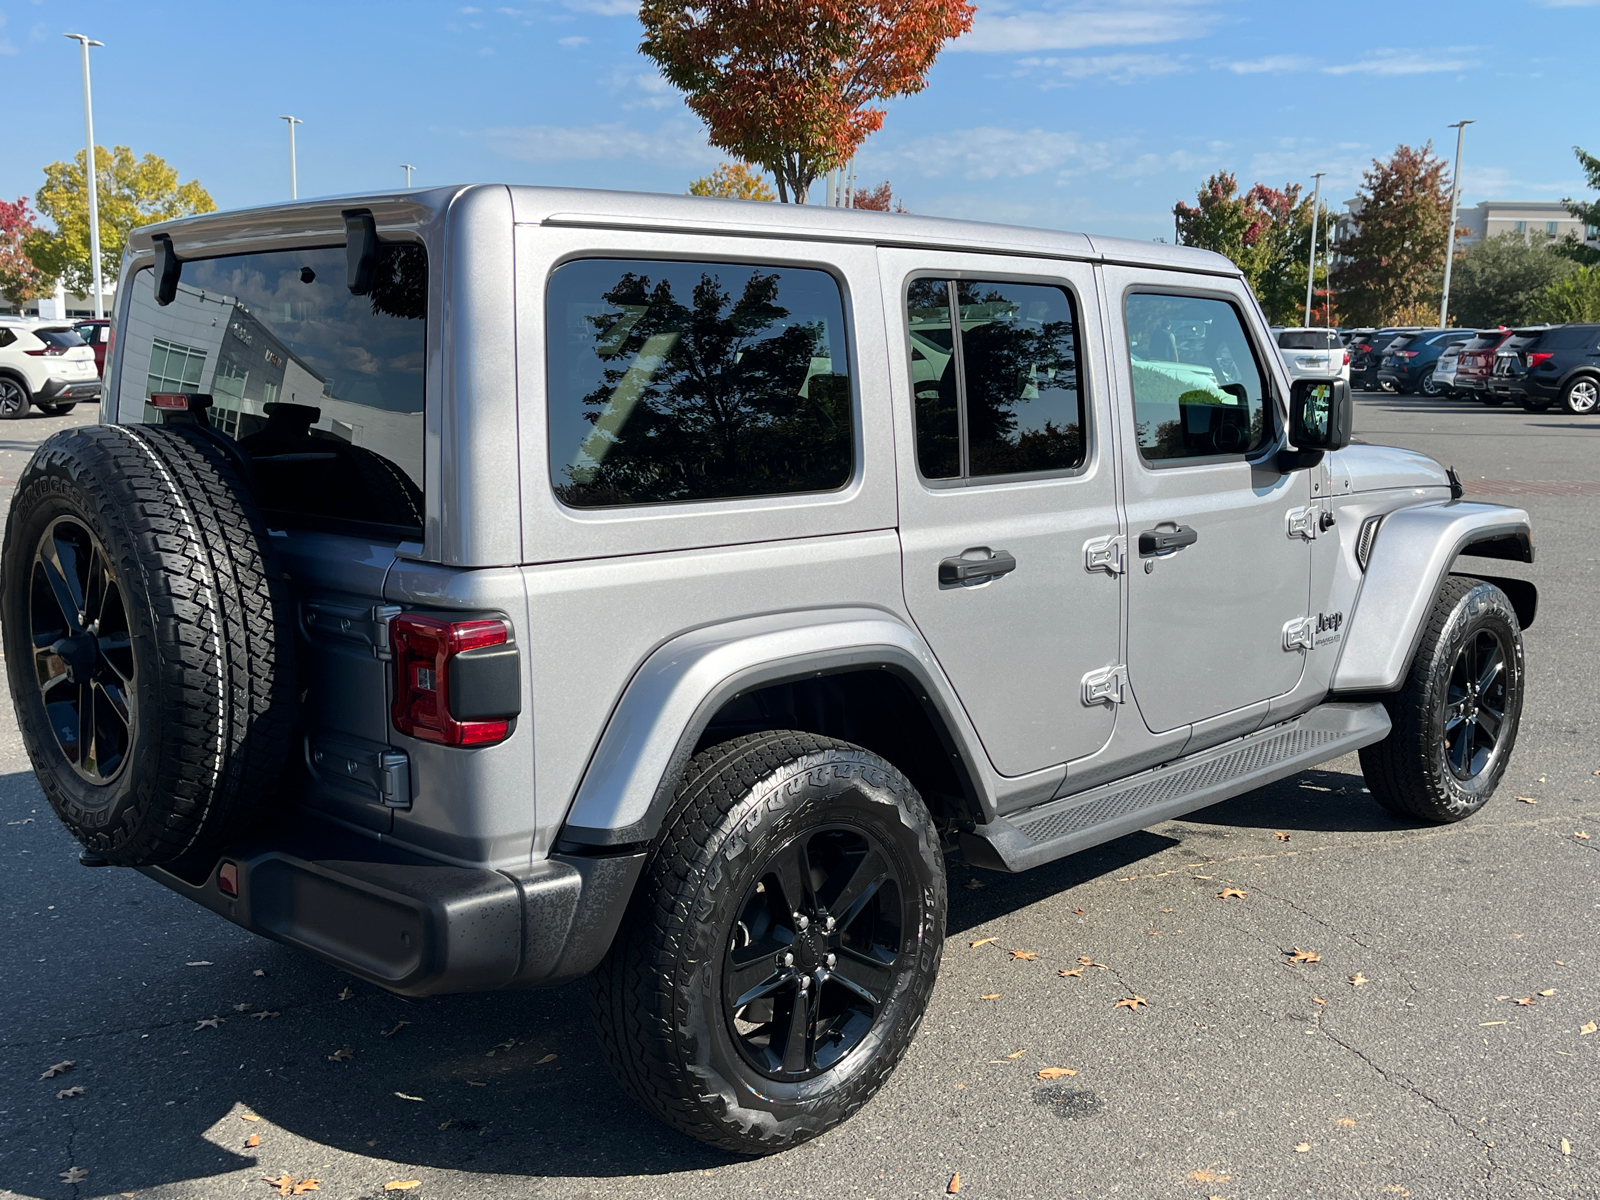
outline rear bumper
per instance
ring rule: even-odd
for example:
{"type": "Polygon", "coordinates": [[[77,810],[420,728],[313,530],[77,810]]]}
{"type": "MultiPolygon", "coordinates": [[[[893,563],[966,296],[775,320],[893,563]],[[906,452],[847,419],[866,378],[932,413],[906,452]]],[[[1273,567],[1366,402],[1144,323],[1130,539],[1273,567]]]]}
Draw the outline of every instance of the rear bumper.
{"type": "Polygon", "coordinates": [[[57,379],[48,379],[34,397],[35,402],[48,404],[73,403],[100,399],[103,386],[100,379],[70,381],[57,379]]]}
{"type": "Polygon", "coordinates": [[[414,996],[560,984],[590,972],[608,950],[643,864],[643,853],[599,857],[555,856],[516,870],[501,871],[445,865],[311,819],[299,818],[302,828],[275,831],[229,847],[202,882],[194,883],[158,867],[140,868],[144,874],[251,931],[305,950],[389,991],[414,996]],[[237,896],[223,893],[218,879],[227,863],[237,870],[237,896]]]}

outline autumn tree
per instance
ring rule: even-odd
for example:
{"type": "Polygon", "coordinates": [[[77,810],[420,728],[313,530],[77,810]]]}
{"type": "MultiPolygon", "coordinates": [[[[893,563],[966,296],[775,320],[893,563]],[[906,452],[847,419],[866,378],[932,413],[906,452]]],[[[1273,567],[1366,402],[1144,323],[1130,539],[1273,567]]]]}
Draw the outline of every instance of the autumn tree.
{"type": "MultiPolygon", "coordinates": [[[[1600,263],[1600,251],[1585,244],[1585,239],[1580,235],[1569,235],[1559,247],[1563,254],[1581,263],[1592,265],[1600,263]]],[[[1566,197],[1563,201],[1572,216],[1583,222],[1586,230],[1600,230],[1600,198],[1592,202],[1581,202],[1566,197]]],[[[1589,188],[1600,192],[1600,159],[1587,153],[1581,147],[1573,146],[1574,152],[1586,176],[1589,188]]]]}
{"type": "Polygon", "coordinates": [[[858,209],[887,212],[910,213],[903,201],[894,196],[890,181],[886,180],[871,188],[858,188],[852,193],[850,206],[858,209]]]}
{"type": "Polygon", "coordinates": [[[770,202],[778,199],[762,174],[743,162],[729,163],[724,162],[709,175],[697,179],[690,184],[688,194],[693,196],[770,202]]]}
{"type": "Polygon", "coordinates": [[[639,13],[644,32],[640,50],[658,64],[664,77],[685,93],[687,105],[704,121],[712,144],[766,168],[775,178],[780,200],[805,203],[810,186],[819,176],[849,159],[867,136],[881,128],[885,113],[871,102],[920,92],[939,49],[971,27],[975,6],[962,0],[777,0],[776,4],[743,0],[644,0],[639,13]]]}
{"type": "MultiPolygon", "coordinates": [[[[109,150],[96,146],[97,195],[103,278],[115,281],[129,232],[141,225],[215,210],[216,204],[197,180],[180,184],[177,170],[152,153],[137,159],[127,145],[109,150]]],[[[68,288],[83,295],[92,288],[93,273],[91,261],[84,151],[80,151],[72,163],[54,162],[45,168],[46,181],[35,197],[40,213],[54,222],[54,232],[36,231],[28,238],[27,249],[34,263],[49,275],[63,278],[68,288]]]]}
{"type": "Polygon", "coordinates": [[[26,249],[26,241],[37,229],[26,197],[19,197],[15,203],[0,202],[0,293],[20,311],[27,302],[50,293],[56,282],[33,262],[26,249]]]}
{"type": "MultiPolygon", "coordinates": [[[[1238,265],[1272,323],[1296,323],[1302,313],[1311,245],[1313,202],[1299,185],[1287,184],[1280,190],[1258,183],[1242,194],[1232,173],[1217,172],[1199,189],[1195,206],[1180,201],[1174,207],[1179,243],[1222,253],[1238,265]]],[[[1318,221],[1320,241],[1330,215],[1324,207],[1318,221]]],[[[1319,263],[1318,278],[1325,278],[1325,268],[1319,263]]]]}
{"type": "Polygon", "coordinates": [[[1387,161],[1374,160],[1358,193],[1357,230],[1343,245],[1344,261],[1335,273],[1334,282],[1347,318],[1355,324],[1378,326],[1404,324],[1431,325],[1437,318],[1447,238],[1450,234],[1450,192],[1445,163],[1432,154],[1431,141],[1419,149],[1400,145],[1387,161]]]}

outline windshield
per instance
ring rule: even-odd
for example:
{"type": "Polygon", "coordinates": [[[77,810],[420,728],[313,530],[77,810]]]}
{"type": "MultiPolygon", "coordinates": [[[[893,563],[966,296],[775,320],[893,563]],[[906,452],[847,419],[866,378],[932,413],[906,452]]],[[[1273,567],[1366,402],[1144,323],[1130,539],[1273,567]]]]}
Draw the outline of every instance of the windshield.
{"type": "Polygon", "coordinates": [[[34,329],[33,336],[47,345],[55,348],[66,349],[87,345],[77,333],[68,330],[56,329],[34,329]]]}
{"type": "Polygon", "coordinates": [[[253,459],[261,507],[278,512],[420,529],[422,522],[424,379],[427,267],[424,249],[415,243],[385,243],[381,249],[376,281],[369,296],[349,293],[345,247],[254,253],[185,262],[173,303],[158,306],[148,269],[135,277],[122,344],[119,420],[158,424],[162,418],[147,398],[160,391],[211,395],[211,423],[238,440],[253,459]]]}
{"type": "Polygon", "coordinates": [[[1304,330],[1300,331],[1286,331],[1276,334],[1279,348],[1293,350],[1319,350],[1338,348],[1341,344],[1337,334],[1330,330],[1304,330]]]}

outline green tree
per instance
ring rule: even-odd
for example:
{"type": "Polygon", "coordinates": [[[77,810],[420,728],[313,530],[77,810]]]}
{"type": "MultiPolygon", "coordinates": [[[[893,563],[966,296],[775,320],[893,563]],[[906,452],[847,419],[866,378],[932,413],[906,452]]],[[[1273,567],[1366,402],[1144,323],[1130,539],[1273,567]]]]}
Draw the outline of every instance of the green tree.
{"type": "MultiPolygon", "coordinates": [[[[1231,173],[1217,172],[1199,189],[1195,206],[1180,201],[1174,207],[1179,243],[1221,253],[1238,265],[1272,323],[1295,323],[1302,317],[1312,230],[1312,198],[1302,196],[1302,187],[1288,183],[1281,191],[1259,183],[1240,194],[1236,177],[1231,173]]],[[[1320,242],[1327,227],[1328,210],[1323,207],[1318,221],[1320,242]]],[[[1319,260],[1318,279],[1325,281],[1325,267],[1319,260]]]]}
{"type": "Polygon", "coordinates": [[[15,203],[0,202],[0,293],[20,310],[29,301],[52,292],[56,282],[36,265],[27,252],[26,240],[38,230],[25,197],[19,197],[15,203]]]}
{"type": "Polygon", "coordinates": [[[762,173],[741,162],[729,163],[723,162],[714,172],[693,181],[688,190],[689,195],[704,197],[737,199],[772,202],[778,198],[762,173]]]}
{"type": "Polygon", "coordinates": [[[1459,250],[1452,274],[1450,314],[1461,326],[1485,328],[1500,325],[1522,325],[1538,319],[1534,314],[1549,288],[1572,273],[1578,265],[1545,239],[1530,240],[1524,235],[1506,232],[1459,250]]]}
{"type": "Polygon", "coordinates": [[[1551,323],[1582,322],[1600,322],[1600,266],[1577,266],[1564,278],[1548,287],[1532,308],[1533,320],[1551,323]]]}
{"type": "Polygon", "coordinates": [[[1355,234],[1344,242],[1344,260],[1333,279],[1346,319],[1360,325],[1430,324],[1436,319],[1447,239],[1450,234],[1450,199],[1444,162],[1433,155],[1431,141],[1419,149],[1400,145],[1387,161],[1374,160],[1358,194],[1360,203],[1355,234]]]}
{"type": "MultiPolygon", "coordinates": [[[[105,280],[116,280],[128,234],[141,225],[216,210],[215,202],[198,182],[179,183],[177,170],[152,153],[136,159],[129,146],[117,146],[110,151],[96,146],[96,165],[102,269],[105,280]]],[[[72,163],[54,162],[45,168],[46,181],[35,197],[40,213],[54,222],[54,232],[36,231],[26,243],[32,261],[48,275],[63,278],[68,288],[83,295],[93,287],[84,152],[80,151],[72,163]]]]}
{"type": "MultiPolygon", "coordinates": [[[[1586,230],[1600,229],[1600,199],[1586,203],[1566,197],[1563,201],[1572,216],[1584,223],[1586,230]]],[[[1584,237],[1577,235],[1569,235],[1560,246],[1561,252],[1581,263],[1592,265],[1600,262],[1600,251],[1584,244],[1584,237]]],[[[1587,153],[1581,147],[1573,146],[1574,152],[1585,174],[1590,188],[1600,192],[1600,159],[1587,153]]]]}

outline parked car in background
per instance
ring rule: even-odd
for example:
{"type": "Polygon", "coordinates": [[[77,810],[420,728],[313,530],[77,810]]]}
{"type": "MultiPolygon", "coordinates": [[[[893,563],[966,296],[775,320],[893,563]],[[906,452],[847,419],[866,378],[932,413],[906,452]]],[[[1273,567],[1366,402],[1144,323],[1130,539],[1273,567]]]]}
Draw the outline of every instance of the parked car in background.
{"type": "Polygon", "coordinates": [[[74,323],[73,330],[93,349],[97,373],[103,378],[105,361],[114,339],[111,321],[105,318],[91,318],[74,323]]]}
{"type": "Polygon", "coordinates": [[[1345,329],[1341,328],[1337,331],[1343,345],[1349,348],[1355,343],[1364,339],[1377,331],[1373,328],[1367,327],[1345,329]]]}
{"type": "Polygon", "coordinates": [[[9,323],[0,326],[0,419],[16,419],[24,416],[32,404],[50,415],[69,413],[79,401],[99,398],[102,388],[92,351],[71,328],[9,323]]]}
{"type": "Polygon", "coordinates": [[[1453,390],[1454,396],[1468,398],[1483,398],[1486,394],[1487,381],[1493,369],[1495,353],[1511,335],[1511,329],[1501,328],[1478,331],[1471,340],[1463,343],[1459,354],[1453,390]]]}
{"type": "Polygon", "coordinates": [[[1494,363],[1480,399],[1487,405],[1497,406],[1507,402],[1521,403],[1526,395],[1524,383],[1525,369],[1522,352],[1538,340],[1549,326],[1516,328],[1495,353],[1494,363]]]}
{"type": "Polygon", "coordinates": [[[1417,392],[1427,396],[1440,395],[1434,376],[1436,363],[1446,347],[1470,341],[1474,335],[1469,329],[1422,330],[1396,338],[1385,348],[1380,361],[1377,376],[1380,386],[1405,394],[1417,392]]]}
{"type": "Polygon", "coordinates": [[[1377,372],[1382,353],[1397,337],[1416,331],[1417,327],[1388,327],[1372,331],[1365,336],[1352,341],[1348,347],[1351,354],[1350,377],[1353,387],[1363,390],[1378,390],[1377,372]]]}
{"type": "Polygon", "coordinates": [[[1438,388],[1438,394],[1451,397],[1454,393],[1454,384],[1461,350],[1466,342],[1455,342],[1445,348],[1434,368],[1433,379],[1438,388]]]}
{"type": "Polygon", "coordinates": [[[1273,335],[1278,347],[1280,356],[1291,379],[1306,377],[1339,377],[1348,381],[1350,356],[1343,346],[1336,330],[1326,328],[1297,327],[1273,329],[1273,335]]]}
{"type": "Polygon", "coordinates": [[[1582,416],[1600,411],[1600,323],[1576,323],[1539,330],[1519,330],[1497,355],[1495,372],[1490,381],[1490,394],[1521,404],[1527,411],[1543,411],[1559,401],[1567,412],[1582,416]]]}

